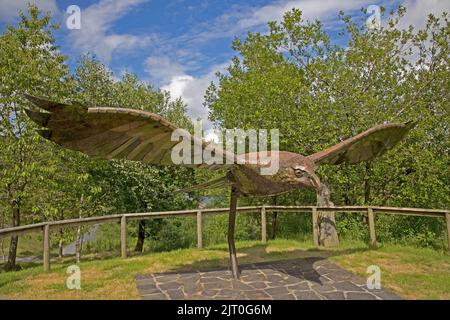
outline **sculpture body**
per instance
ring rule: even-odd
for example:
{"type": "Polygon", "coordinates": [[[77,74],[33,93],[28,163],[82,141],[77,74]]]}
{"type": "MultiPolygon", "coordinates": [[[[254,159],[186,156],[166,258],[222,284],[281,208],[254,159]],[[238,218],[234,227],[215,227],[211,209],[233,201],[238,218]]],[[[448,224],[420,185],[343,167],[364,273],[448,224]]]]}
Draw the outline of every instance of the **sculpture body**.
{"type": "MultiPolygon", "coordinates": [[[[172,133],[177,127],[156,114],[139,110],[118,108],[90,108],[77,103],[66,104],[26,95],[27,99],[46,112],[26,111],[30,118],[45,130],[38,131],[42,136],[66,148],[83,152],[89,155],[109,159],[125,159],[160,165],[173,165],[171,158],[171,151],[178,142],[170,140],[172,133]]],[[[356,136],[343,141],[329,148],[308,156],[285,151],[278,152],[279,170],[273,175],[260,175],[261,164],[238,163],[223,165],[201,163],[188,165],[192,167],[212,170],[223,167],[227,167],[227,175],[221,179],[185,190],[194,190],[200,187],[209,188],[227,185],[231,186],[230,209],[228,233],[228,242],[230,254],[230,266],[235,278],[240,277],[234,242],[234,231],[237,202],[239,195],[256,196],[269,196],[287,192],[299,188],[315,188],[319,206],[332,206],[327,186],[322,183],[316,173],[317,166],[324,164],[334,165],[344,163],[351,164],[374,159],[395,146],[415,124],[406,122],[405,124],[385,124],[374,127],[356,136]]],[[[334,215],[322,214],[320,225],[320,244],[325,245],[335,245],[337,238],[334,215]]],[[[218,150],[221,157],[235,160],[237,156],[224,150],[218,150]]],[[[199,141],[204,149],[209,142],[199,141]]]]}

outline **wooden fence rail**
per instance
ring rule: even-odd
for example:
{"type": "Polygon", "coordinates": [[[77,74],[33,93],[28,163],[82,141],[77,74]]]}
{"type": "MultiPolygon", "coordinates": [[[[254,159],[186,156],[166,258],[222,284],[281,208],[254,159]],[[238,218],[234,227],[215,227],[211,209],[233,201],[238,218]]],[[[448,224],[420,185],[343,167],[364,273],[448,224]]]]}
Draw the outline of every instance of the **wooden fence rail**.
{"type": "MultiPolygon", "coordinates": [[[[203,215],[225,214],[229,212],[229,208],[211,208],[205,209],[141,213],[132,213],[74,219],[56,221],[33,224],[16,227],[0,229],[0,239],[12,236],[18,236],[29,233],[38,232],[43,232],[43,266],[45,271],[50,270],[50,236],[51,232],[63,228],[106,223],[120,223],[121,258],[127,258],[127,252],[126,234],[128,221],[135,220],[175,217],[196,217],[197,225],[197,244],[198,248],[203,248],[203,215]]],[[[343,206],[327,207],[305,206],[281,206],[265,205],[263,206],[250,206],[237,208],[238,213],[261,213],[261,240],[264,244],[267,240],[267,212],[310,213],[312,217],[313,242],[315,247],[319,245],[319,216],[318,212],[330,211],[348,213],[366,213],[368,218],[368,223],[371,247],[376,247],[375,214],[388,214],[418,216],[435,217],[446,218],[449,253],[450,251],[450,210],[433,209],[361,206],[343,206]]]]}

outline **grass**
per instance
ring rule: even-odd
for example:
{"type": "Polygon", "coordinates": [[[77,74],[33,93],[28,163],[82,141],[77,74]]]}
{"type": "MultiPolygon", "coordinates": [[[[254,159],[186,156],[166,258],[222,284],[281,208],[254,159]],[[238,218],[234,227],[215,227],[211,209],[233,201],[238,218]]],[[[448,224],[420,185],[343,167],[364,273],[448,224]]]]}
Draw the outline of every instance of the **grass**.
{"type": "Polygon", "coordinates": [[[450,256],[446,253],[426,248],[407,247],[398,245],[387,245],[377,250],[369,250],[352,253],[342,256],[337,255],[330,258],[330,259],[346,269],[362,276],[366,276],[366,269],[369,264],[378,265],[381,269],[382,284],[391,289],[399,295],[407,299],[450,299],[450,256]]]}
{"type": "MultiPolygon", "coordinates": [[[[0,298],[7,299],[139,299],[134,280],[136,274],[155,272],[184,271],[217,267],[228,267],[228,253],[226,245],[215,245],[202,250],[194,248],[175,250],[169,252],[151,253],[131,257],[125,260],[116,257],[86,256],[81,264],[81,290],[68,290],[66,286],[66,268],[74,262],[69,259],[53,263],[51,272],[43,274],[41,265],[25,265],[23,270],[15,272],[0,272],[0,298]]],[[[339,248],[321,249],[313,248],[310,241],[280,240],[271,241],[264,245],[256,241],[243,241],[237,243],[240,264],[245,263],[298,258],[312,256],[326,257],[345,268],[365,277],[368,265],[379,265],[382,271],[382,285],[389,288],[404,298],[413,299],[450,299],[450,256],[446,253],[425,249],[392,245],[385,245],[376,250],[369,250],[365,243],[344,241],[339,248]]]]}
{"type": "MultiPolygon", "coordinates": [[[[19,256],[42,255],[42,248],[43,244],[41,235],[33,234],[27,234],[29,235],[24,235],[19,238],[18,246],[17,251],[17,255],[19,256]]],[[[0,241],[0,256],[7,255],[9,248],[9,238],[5,238],[0,241]]]]}

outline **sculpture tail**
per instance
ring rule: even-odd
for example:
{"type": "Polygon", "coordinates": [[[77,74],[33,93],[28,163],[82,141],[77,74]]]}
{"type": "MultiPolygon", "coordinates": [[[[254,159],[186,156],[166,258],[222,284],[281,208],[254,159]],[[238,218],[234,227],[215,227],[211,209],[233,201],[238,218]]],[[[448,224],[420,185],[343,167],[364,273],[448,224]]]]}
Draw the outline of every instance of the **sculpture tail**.
{"type": "Polygon", "coordinates": [[[189,187],[176,190],[172,191],[175,192],[190,192],[200,190],[212,189],[217,188],[225,187],[231,184],[230,183],[230,182],[226,176],[213,180],[207,181],[207,182],[189,187]]]}

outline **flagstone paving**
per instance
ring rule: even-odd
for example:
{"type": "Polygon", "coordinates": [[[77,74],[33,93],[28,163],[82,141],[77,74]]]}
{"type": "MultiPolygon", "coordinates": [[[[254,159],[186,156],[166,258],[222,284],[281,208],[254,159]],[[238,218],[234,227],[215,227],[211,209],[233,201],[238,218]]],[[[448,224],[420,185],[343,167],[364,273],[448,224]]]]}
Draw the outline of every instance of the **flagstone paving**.
{"type": "Polygon", "coordinates": [[[323,258],[303,258],[299,259],[261,263],[240,266],[242,270],[240,280],[233,279],[229,270],[221,269],[185,272],[161,273],[138,275],[136,279],[137,288],[142,299],[151,300],[183,299],[190,300],[205,300],[212,299],[235,300],[239,299],[290,300],[384,300],[401,299],[398,296],[386,290],[371,290],[367,288],[365,279],[361,278],[323,258]]]}

